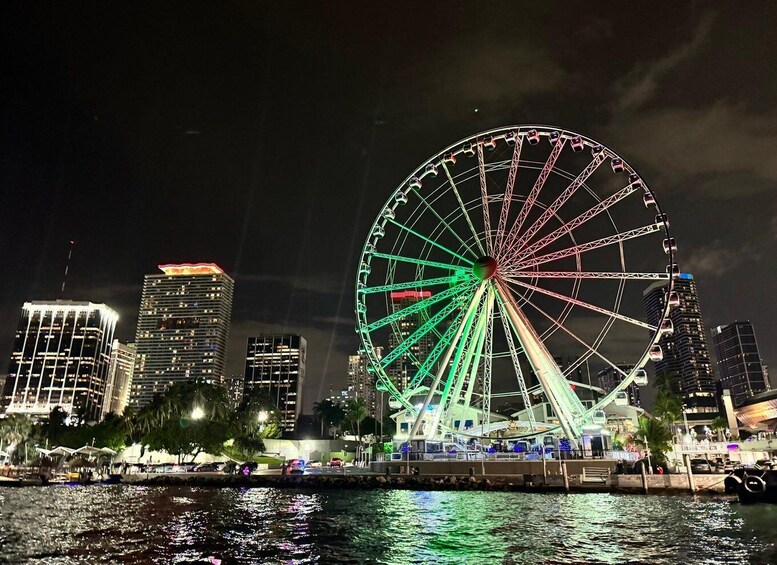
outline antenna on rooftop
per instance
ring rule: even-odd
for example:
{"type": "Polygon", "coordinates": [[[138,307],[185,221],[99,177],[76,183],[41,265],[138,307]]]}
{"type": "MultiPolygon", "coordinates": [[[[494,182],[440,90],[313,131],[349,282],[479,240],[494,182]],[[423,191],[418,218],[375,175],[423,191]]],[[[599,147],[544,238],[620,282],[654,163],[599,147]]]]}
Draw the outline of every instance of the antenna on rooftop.
{"type": "Polygon", "coordinates": [[[70,264],[73,252],[76,242],[71,239],[65,268],[63,278],[61,289],[61,298],[64,298],[64,293],[66,285],[69,269],[70,264]]]}

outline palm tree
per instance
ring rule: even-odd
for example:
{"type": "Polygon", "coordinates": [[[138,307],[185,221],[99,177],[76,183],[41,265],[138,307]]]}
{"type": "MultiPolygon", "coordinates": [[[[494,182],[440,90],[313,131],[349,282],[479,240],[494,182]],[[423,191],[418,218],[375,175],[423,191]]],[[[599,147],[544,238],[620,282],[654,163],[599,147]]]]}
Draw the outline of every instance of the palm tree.
{"type": "Polygon", "coordinates": [[[661,389],[656,398],[655,405],[653,413],[654,417],[666,423],[671,431],[674,424],[681,418],[683,409],[681,400],[671,392],[661,389]]]}
{"type": "Polygon", "coordinates": [[[331,419],[335,406],[335,404],[329,399],[322,400],[324,401],[314,403],[313,410],[314,415],[319,419],[321,428],[321,437],[324,437],[324,426],[325,422],[331,424],[331,419]]]}
{"type": "Polygon", "coordinates": [[[634,439],[638,445],[647,449],[653,454],[656,462],[664,462],[666,459],[666,453],[671,450],[672,435],[666,424],[656,418],[639,417],[639,427],[634,439]]]}
{"type": "Polygon", "coordinates": [[[721,415],[717,415],[710,424],[710,428],[717,433],[718,437],[718,441],[723,441],[723,431],[728,428],[728,423],[726,419],[721,415]]]}
{"type": "Polygon", "coordinates": [[[25,414],[19,414],[13,413],[0,422],[0,445],[5,444],[8,446],[7,452],[12,453],[16,446],[26,440],[32,434],[33,426],[31,419],[25,414]]]}
{"type": "Polygon", "coordinates": [[[351,400],[347,403],[346,410],[346,419],[353,424],[355,424],[357,432],[357,436],[361,443],[361,423],[368,415],[367,409],[363,399],[357,399],[355,400],[351,400]]]}

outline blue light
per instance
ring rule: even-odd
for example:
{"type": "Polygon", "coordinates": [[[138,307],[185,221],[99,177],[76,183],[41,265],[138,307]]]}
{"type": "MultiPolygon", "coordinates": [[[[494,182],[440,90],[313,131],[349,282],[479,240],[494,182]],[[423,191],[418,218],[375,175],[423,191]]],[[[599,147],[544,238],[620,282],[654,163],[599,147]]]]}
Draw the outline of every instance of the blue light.
{"type": "Polygon", "coordinates": [[[680,279],[687,280],[693,280],[693,275],[689,273],[680,273],[679,276],[680,279]]]}

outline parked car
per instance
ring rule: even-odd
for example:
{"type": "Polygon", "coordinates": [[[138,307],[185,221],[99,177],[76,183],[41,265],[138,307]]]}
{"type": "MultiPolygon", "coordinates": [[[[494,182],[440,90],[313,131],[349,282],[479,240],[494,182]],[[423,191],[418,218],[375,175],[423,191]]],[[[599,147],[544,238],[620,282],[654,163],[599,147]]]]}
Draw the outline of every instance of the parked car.
{"type": "Polygon", "coordinates": [[[197,465],[193,470],[195,472],[216,472],[220,470],[221,464],[213,462],[215,463],[205,463],[197,465]]]}
{"type": "Polygon", "coordinates": [[[321,468],[322,466],[322,462],[317,460],[311,460],[313,461],[308,461],[306,466],[310,468],[321,468]]]}
{"type": "Polygon", "coordinates": [[[343,461],[341,458],[335,457],[330,460],[329,465],[331,467],[342,467],[343,465],[343,461]]]}
{"type": "Polygon", "coordinates": [[[305,461],[301,459],[291,459],[287,464],[289,474],[303,474],[306,468],[305,461]]]}
{"type": "Polygon", "coordinates": [[[690,464],[692,473],[697,474],[707,474],[712,473],[712,467],[710,463],[707,459],[699,458],[691,459],[690,464]]]}

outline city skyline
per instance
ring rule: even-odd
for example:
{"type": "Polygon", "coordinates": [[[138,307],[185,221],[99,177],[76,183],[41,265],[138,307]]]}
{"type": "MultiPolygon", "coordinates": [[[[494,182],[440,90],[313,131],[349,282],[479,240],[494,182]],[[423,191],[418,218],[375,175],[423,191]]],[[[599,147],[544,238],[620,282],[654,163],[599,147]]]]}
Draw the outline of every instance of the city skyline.
{"type": "Polygon", "coordinates": [[[329,7],[313,25],[292,6],[273,11],[243,5],[235,12],[203,7],[185,13],[160,6],[143,15],[131,9],[96,10],[105,22],[97,28],[80,8],[58,7],[42,22],[28,5],[10,8],[13,25],[3,39],[4,52],[10,53],[11,102],[7,105],[0,181],[7,188],[11,210],[36,210],[40,224],[22,221],[23,213],[9,216],[10,244],[2,249],[4,264],[14,265],[0,307],[0,355],[9,358],[18,308],[25,300],[58,296],[70,240],[77,240],[64,298],[104,302],[119,311],[118,339],[132,341],[143,276],[161,262],[200,260],[220,263],[237,282],[227,375],[241,373],[242,350],[250,334],[291,331],[308,337],[311,354],[306,405],[324,397],[329,383],[346,384],[348,355],[357,347],[352,331],[355,258],[377,209],[410,170],[453,140],[506,123],[552,123],[587,133],[614,147],[639,166],[671,218],[681,268],[697,275],[708,327],[747,317],[758,329],[764,363],[774,365],[777,354],[776,304],[770,293],[777,225],[773,188],[776,175],[769,156],[777,134],[777,118],[770,104],[777,91],[769,78],[776,54],[758,48],[768,31],[764,14],[739,14],[734,6],[681,6],[672,11],[672,25],[648,7],[566,13],[541,6],[461,8],[452,13],[423,12],[397,21],[379,21],[346,5],[329,7]],[[119,41],[121,25],[145,24],[156,21],[146,36],[119,41]],[[626,28],[630,39],[601,63],[603,48],[626,28]],[[303,42],[276,32],[284,22],[296,22],[303,42]],[[424,22],[433,17],[450,33],[430,32],[424,22]],[[417,39],[430,33],[436,49],[422,49],[417,39]],[[463,23],[475,17],[483,24],[472,29],[463,23]],[[166,31],[171,18],[177,22],[176,35],[166,31]],[[461,36],[478,49],[463,49],[461,36]],[[395,37],[390,47],[380,38],[395,37]]]}

